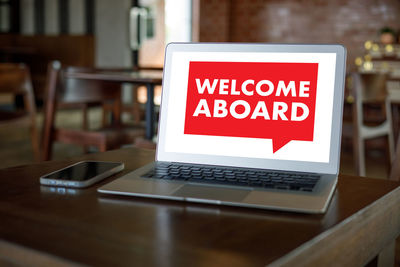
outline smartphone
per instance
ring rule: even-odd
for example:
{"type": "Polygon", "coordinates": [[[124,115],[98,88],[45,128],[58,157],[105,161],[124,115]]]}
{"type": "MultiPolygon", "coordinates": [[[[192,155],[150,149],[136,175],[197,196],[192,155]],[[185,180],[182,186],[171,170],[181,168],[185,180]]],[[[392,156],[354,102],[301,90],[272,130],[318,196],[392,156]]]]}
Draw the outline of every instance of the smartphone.
{"type": "Polygon", "coordinates": [[[84,161],[81,161],[69,166],[51,173],[45,175],[40,178],[40,183],[44,185],[56,186],[73,187],[80,188],[87,187],[108,177],[123,170],[125,164],[117,162],[84,161]]]}

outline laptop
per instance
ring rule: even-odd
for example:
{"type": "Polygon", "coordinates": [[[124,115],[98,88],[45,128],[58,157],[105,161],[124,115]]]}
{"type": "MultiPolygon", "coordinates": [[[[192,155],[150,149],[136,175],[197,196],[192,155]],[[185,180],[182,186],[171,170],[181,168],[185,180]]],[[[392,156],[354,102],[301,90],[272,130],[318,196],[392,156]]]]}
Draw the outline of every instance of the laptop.
{"type": "Polygon", "coordinates": [[[256,208],[312,213],[325,213],[336,186],[339,166],[345,71],[346,49],[339,45],[292,44],[183,43],[171,43],[166,47],[156,160],[99,188],[101,193],[256,208]]]}

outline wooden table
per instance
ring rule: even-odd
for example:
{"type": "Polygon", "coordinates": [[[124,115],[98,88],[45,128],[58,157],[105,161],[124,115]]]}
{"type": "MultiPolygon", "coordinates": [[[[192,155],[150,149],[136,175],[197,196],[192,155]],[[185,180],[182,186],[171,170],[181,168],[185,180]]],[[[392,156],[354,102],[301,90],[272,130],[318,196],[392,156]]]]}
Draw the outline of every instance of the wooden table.
{"type": "Polygon", "coordinates": [[[157,85],[162,85],[162,71],[158,70],[142,70],[140,71],[108,71],[84,72],[80,72],[70,73],[68,77],[73,77],[79,79],[85,79],[96,80],[109,81],[123,83],[129,83],[137,85],[145,85],[147,89],[146,116],[146,139],[151,140],[154,136],[155,123],[154,98],[154,87],[157,85]]]}
{"type": "Polygon", "coordinates": [[[49,266],[76,263],[91,265],[115,266],[262,266],[269,264],[276,266],[359,266],[367,263],[381,252],[379,260],[394,259],[382,255],[392,255],[394,242],[400,231],[400,187],[398,182],[349,176],[340,176],[337,188],[326,215],[312,215],[169,201],[153,200],[141,198],[104,195],[97,192],[96,188],[153,160],[154,151],[129,148],[84,156],[78,159],[108,160],[125,162],[126,166],[124,172],[85,190],[64,189],[40,186],[39,176],[77,161],[46,162],[0,170],[0,265],[9,263],[25,265],[45,265],[49,266]]]}
{"type": "MultiPolygon", "coordinates": [[[[392,92],[391,99],[390,99],[393,113],[392,111],[393,130],[394,136],[396,136],[400,134],[400,95],[400,90],[395,92],[393,90],[392,92]]],[[[390,76],[388,80],[388,82],[400,82],[400,77],[398,76],[390,76]]]]}

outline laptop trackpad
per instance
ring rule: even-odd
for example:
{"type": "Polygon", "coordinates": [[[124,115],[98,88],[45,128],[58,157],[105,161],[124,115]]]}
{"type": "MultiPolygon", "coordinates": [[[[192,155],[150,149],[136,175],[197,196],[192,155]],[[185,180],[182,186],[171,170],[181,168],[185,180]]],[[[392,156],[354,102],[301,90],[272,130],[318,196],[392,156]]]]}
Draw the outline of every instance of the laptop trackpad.
{"type": "Polygon", "coordinates": [[[176,196],[187,198],[205,199],[214,200],[233,202],[239,202],[243,200],[247,196],[251,190],[247,190],[245,189],[241,190],[226,188],[222,188],[210,186],[202,185],[195,185],[189,184],[185,185],[172,194],[176,196]]]}

